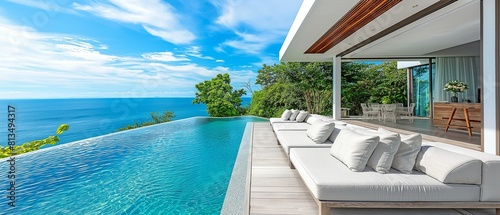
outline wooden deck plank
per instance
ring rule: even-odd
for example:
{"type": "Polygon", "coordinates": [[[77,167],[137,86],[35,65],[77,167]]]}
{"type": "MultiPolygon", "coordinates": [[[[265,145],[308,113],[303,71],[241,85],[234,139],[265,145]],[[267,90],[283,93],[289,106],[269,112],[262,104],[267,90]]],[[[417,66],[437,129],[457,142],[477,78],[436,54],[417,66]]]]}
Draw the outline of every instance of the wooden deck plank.
{"type": "Polygon", "coordinates": [[[318,214],[318,207],[296,170],[289,168],[289,161],[281,146],[277,144],[277,140],[269,123],[254,123],[252,150],[252,166],[250,194],[250,214],[318,214]]]}

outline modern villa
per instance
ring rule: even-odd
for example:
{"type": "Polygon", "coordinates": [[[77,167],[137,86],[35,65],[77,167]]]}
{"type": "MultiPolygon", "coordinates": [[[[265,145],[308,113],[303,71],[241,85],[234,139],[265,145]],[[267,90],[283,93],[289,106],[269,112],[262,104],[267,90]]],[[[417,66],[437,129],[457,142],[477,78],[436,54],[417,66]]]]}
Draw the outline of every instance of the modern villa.
{"type": "MultiPolygon", "coordinates": [[[[289,106],[278,119],[252,116],[218,117],[195,116],[149,126],[97,136],[83,128],[86,138],[22,154],[15,153],[16,132],[26,128],[38,132],[39,125],[21,121],[36,115],[43,115],[42,122],[55,120],[56,116],[38,111],[39,103],[34,103],[31,115],[17,114],[14,107],[8,104],[8,135],[9,154],[0,158],[0,171],[7,177],[0,177],[4,195],[0,200],[0,214],[256,214],[336,214],[399,214],[500,215],[500,0],[304,0],[279,52],[280,62],[333,62],[333,112],[328,117],[289,106]],[[341,103],[342,62],[367,62],[397,61],[397,68],[407,72],[407,104],[365,104],[366,116],[347,118],[341,103]],[[446,90],[450,82],[469,86],[458,90],[446,90]]],[[[69,101],[67,113],[79,121],[91,114],[99,116],[94,110],[101,109],[106,117],[98,117],[86,126],[104,131],[117,118],[135,117],[132,106],[157,104],[163,106],[163,98],[106,98],[91,102],[69,101]]],[[[48,99],[40,103],[49,108],[65,105],[48,99]]],[[[198,59],[207,58],[198,53],[198,47],[191,47],[198,59]]],[[[56,134],[46,139],[56,139],[63,129],[57,129],[56,134]]],[[[149,9],[138,9],[148,15],[149,9]]],[[[175,57],[169,52],[164,57],[175,57]]]]}
{"type": "Polygon", "coordinates": [[[469,100],[477,105],[482,111],[477,123],[480,127],[481,139],[481,150],[487,153],[500,155],[500,89],[498,85],[500,80],[499,63],[499,3],[494,0],[413,0],[406,1],[396,0],[351,1],[339,0],[305,0],[300,9],[280,51],[280,60],[284,62],[334,62],[333,118],[340,119],[341,114],[340,93],[341,62],[356,61],[398,60],[400,68],[409,68],[410,81],[418,82],[423,77],[430,83],[422,94],[422,88],[409,90],[409,98],[414,99],[416,95],[423,94],[427,96],[423,101],[419,100],[416,108],[426,106],[430,107],[428,111],[417,115],[433,117],[435,104],[444,101],[449,101],[450,94],[442,90],[445,83],[451,80],[459,80],[469,84],[469,89],[459,100],[469,100]],[[412,73],[412,71],[424,70],[424,76],[421,71],[418,77],[412,73]]]}
{"type": "MultiPolygon", "coordinates": [[[[451,209],[455,212],[434,210],[431,214],[476,214],[466,209],[491,209],[483,212],[487,214],[500,214],[500,160],[500,66],[499,62],[500,2],[493,0],[304,0],[280,51],[280,62],[333,62],[333,119],[328,119],[336,125],[332,130],[317,125],[318,120],[310,116],[305,120],[306,128],[288,123],[286,110],[280,119],[271,119],[270,127],[256,123],[254,130],[252,158],[249,167],[250,172],[248,214],[270,213],[291,214],[342,214],[341,209],[387,209],[393,214],[409,212],[398,209],[451,209]],[[428,129],[444,132],[444,127],[463,125],[469,136],[480,136],[477,147],[471,150],[460,146],[424,140],[416,158],[416,163],[409,163],[406,170],[400,167],[397,154],[414,146],[410,139],[416,136],[401,134],[401,144],[392,164],[381,170],[381,159],[370,171],[356,165],[366,158],[366,150],[374,153],[368,162],[368,166],[379,148],[372,150],[367,135],[379,135],[379,145],[385,141],[384,135],[395,134],[382,128],[375,131],[352,125],[342,126],[341,117],[341,63],[353,61],[398,61],[398,67],[408,69],[408,103],[416,103],[415,115],[430,118],[432,122],[428,129]],[[459,102],[449,101],[452,94],[443,91],[444,85],[451,80],[458,80],[467,84],[470,88],[458,98],[459,102]],[[327,130],[332,134],[319,141],[315,135],[327,130]],[[269,158],[272,156],[284,156],[281,160],[269,158]],[[272,142],[277,142],[276,149],[272,147],[272,142]],[[470,186],[480,186],[476,191],[470,186]],[[350,143],[342,146],[342,141],[350,143]],[[286,171],[288,164],[292,170],[286,171]],[[273,141],[266,140],[275,136],[273,141]]],[[[388,141],[389,149],[393,142],[388,141]]]]}

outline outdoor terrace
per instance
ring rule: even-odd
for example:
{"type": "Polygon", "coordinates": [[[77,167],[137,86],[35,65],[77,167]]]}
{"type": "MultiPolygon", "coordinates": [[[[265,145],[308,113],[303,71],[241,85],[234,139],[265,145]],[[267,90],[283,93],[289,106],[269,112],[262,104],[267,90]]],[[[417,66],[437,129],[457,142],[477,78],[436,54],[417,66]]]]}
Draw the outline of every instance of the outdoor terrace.
{"type": "MultiPolygon", "coordinates": [[[[318,214],[318,207],[296,170],[289,167],[289,162],[287,156],[279,145],[270,125],[266,122],[254,123],[252,134],[252,142],[250,177],[250,185],[247,189],[247,200],[248,204],[243,214],[318,214]]],[[[494,210],[488,209],[476,209],[472,210],[454,209],[332,209],[332,214],[440,214],[479,214],[477,215],[495,214],[494,210]]],[[[389,127],[394,130],[391,126],[397,127],[398,132],[408,128],[414,128],[411,130],[406,130],[406,132],[428,132],[429,134],[422,135],[424,139],[433,141],[444,140],[449,136],[461,137],[468,137],[467,133],[462,134],[460,131],[450,131],[444,136],[438,132],[433,134],[428,122],[423,119],[418,119],[411,125],[404,125],[404,120],[395,124],[373,121],[365,122],[360,120],[350,119],[349,123],[375,128],[380,126],[389,127]]],[[[473,145],[473,144],[454,140],[449,140],[458,143],[473,145]]],[[[471,139],[476,142],[476,134],[471,139]]]]}

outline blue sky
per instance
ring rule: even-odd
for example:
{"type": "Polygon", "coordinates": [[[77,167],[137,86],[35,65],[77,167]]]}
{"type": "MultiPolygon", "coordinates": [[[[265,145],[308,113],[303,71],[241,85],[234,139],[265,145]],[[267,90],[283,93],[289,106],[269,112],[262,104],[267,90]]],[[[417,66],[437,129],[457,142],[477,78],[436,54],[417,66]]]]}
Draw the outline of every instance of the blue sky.
{"type": "Polygon", "coordinates": [[[264,63],[269,64],[278,63],[278,53],[302,1],[298,0],[150,0],[146,1],[136,0],[50,0],[46,1],[32,0],[3,0],[0,4],[0,94],[0,98],[73,98],[122,97],[193,97],[195,92],[195,84],[213,77],[219,73],[230,73],[233,87],[241,88],[243,82],[250,81],[254,83],[258,71],[264,63]]]}

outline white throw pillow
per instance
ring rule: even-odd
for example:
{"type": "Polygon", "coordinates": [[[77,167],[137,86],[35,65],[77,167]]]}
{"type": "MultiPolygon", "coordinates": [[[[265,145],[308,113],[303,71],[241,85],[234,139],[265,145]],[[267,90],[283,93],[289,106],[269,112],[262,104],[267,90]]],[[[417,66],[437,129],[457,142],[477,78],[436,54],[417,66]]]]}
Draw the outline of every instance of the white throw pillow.
{"type": "Polygon", "coordinates": [[[292,112],[290,110],[286,109],[282,114],[281,117],[282,121],[283,119],[284,121],[289,120],[289,118],[292,112]]]}
{"type": "Polygon", "coordinates": [[[355,132],[348,129],[342,129],[337,136],[330,150],[331,155],[339,160],[343,163],[352,171],[356,172],[360,172],[364,170],[369,159],[377,145],[379,140],[379,136],[366,135],[355,132]]]}
{"type": "Polygon", "coordinates": [[[310,114],[305,121],[307,123],[312,125],[313,124],[318,121],[319,122],[323,122],[323,120],[319,118],[318,117],[311,114],[310,114]]]}
{"type": "Polygon", "coordinates": [[[328,139],[329,140],[332,142],[336,142],[335,141],[340,131],[344,129],[351,129],[345,125],[341,124],[342,125],[336,124],[335,123],[335,127],[328,139]]]}
{"type": "Polygon", "coordinates": [[[306,132],[308,137],[316,143],[321,144],[325,142],[331,134],[335,127],[335,124],[332,122],[325,122],[321,120],[318,120],[308,128],[306,132]]]}
{"type": "Polygon", "coordinates": [[[373,153],[368,161],[367,166],[372,168],[378,172],[383,174],[388,173],[393,163],[394,157],[399,148],[401,142],[401,138],[399,134],[395,133],[381,133],[377,132],[380,138],[379,142],[373,153]]]}
{"type": "MultiPolygon", "coordinates": [[[[414,168],[417,156],[420,151],[422,143],[422,138],[420,134],[412,134],[410,135],[401,135],[401,142],[399,146],[398,150],[394,156],[392,167],[393,168],[403,173],[407,174],[411,174],[414,168]]],[[[388,133],[395,133],[379,127],[379,132],[388,133]]]]}
{"type": "Polygon", "coordinates": [[[292,109],[291,112],[291,114],[289,118],[290,121],[295,121],[297,116],[298,116],[298,115],[300,111],[298,110],[296,110],[292,109]]]}
{"type": "Polygon", "coordinates": [[[304,122],[304,121],[307,117],[309,114],[309,112],[305,111],[300,111],[296,118],[296,121],[299,122],[304,122]]]}

